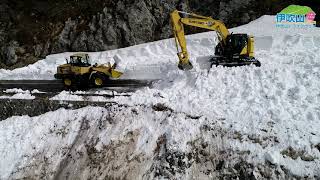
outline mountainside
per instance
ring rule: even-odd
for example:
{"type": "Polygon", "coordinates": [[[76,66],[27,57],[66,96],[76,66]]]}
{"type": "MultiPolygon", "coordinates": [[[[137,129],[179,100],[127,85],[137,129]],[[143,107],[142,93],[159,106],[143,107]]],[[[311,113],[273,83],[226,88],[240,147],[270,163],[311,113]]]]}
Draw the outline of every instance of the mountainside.
{"type": "Polygon", "coordinates": [[[258,0],[208,0],[204,1],[196,0],[174,0],[170,1],[158,0],[94,0],[90,1],[84,0],[61,0],[45,2],[41,0],[32,0],[16,1],[2,0],[0,3],[0,68],[7,68],[11,69],[33,63],[49,54],[74,51],[100,51],[120,48],[143,43],[167,38],[171,36],[171,31],[169,21],[169,13],[174,9],[178,9],[195,12],[205,15],[213,17],[224,21],[228,27],[232,27],[250,22],[264,14],[275,14],[288,5],[293,3],[312,6],[318,12],[319,2],[313,1],[306,2],[302,1],[258,0]]]}

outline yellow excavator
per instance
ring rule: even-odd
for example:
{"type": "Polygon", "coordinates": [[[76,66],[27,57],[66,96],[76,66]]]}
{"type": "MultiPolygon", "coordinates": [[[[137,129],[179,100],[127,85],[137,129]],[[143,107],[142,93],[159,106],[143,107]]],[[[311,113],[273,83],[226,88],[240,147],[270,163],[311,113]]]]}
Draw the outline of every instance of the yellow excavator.
{"type": "Polygon", "coordinates": [[[253,64],[259,67],[262,65],[258,60],[254,58],[254,38],[246,34],[230,34],[228,30],[224,24],[220,21],[212,18],[176,10],[171,13],[171,18],[172,28],[174,35],[177,49],[178,53],[179,63],[178,68],[184,70],[189,70],[193,67],[189,59],[189,55],[187,50],[187,46],[184,29],[184,25],[186,25],[205,29],[215,31],[217,32],[219,42],[215,49],[215,56],[210,60],[211,66],[216,65],[216,66],[220,65],[229,67],[249,65],[253,64]]]}

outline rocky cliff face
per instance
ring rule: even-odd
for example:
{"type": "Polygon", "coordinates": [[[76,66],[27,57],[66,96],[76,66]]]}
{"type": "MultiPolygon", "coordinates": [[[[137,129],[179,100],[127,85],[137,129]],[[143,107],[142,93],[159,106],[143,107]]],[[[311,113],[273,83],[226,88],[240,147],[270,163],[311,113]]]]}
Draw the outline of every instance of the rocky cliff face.
{"type": "MultiPolygon", "coordinates": [[[[100,51],[119,48],[170,37],[171,33],[169,18],[169,13],[174,9],[179,9],[196,12],[203,15],[212,16],[216,19],[223,20],[229,28],[249,22],[265,14],[275,14],[289,4],[300,3],[299,1],[261,0],[200,0],[174,0],[170,1],[160,0],[94,0],[90,1],[84,0],[59,0],[52,2],[44,2],[40,0],[32,0],[16,1],[2,0],[0,3],[0,68],[13,68],[20,67],[35,62],[49,54],[70,51],[100,51]]],[[[312,2],[302,3],[313,7],[319,7],[319,2],[312,2]]]]}

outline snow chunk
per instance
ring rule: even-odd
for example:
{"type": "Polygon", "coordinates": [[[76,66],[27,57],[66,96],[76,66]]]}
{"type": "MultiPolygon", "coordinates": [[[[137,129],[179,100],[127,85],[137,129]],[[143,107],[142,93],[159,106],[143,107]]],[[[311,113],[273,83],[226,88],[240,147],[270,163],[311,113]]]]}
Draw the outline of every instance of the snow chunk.
{"type": "Polygon", "coordinates": [[[62,91],[62,92],[55,96],[49,99],[52,100],[71,101],[82,101],[84,100],[82,96],[80,96],[76,95],[71,92],[66,91],[62,91]]]}
{"type": "Polygon", "coordinates": [[[30,93],[30,91],[28,90],[24,90],[16,88],[12,88],[14,89],[8,89],[2,92],[9,93],[30,93]]]}
{"type": "Polygon", "coordinates": [[[2,96],[0,96],[0,99],[26,99],[30,100],[35,99],[35,96],[31,95],[30,92],[31,91],[26,90],[28,91],[24,91],[20,89],[9,89],[11,90],[7,90],[3,92],[10,93],[15,93],[17,94],[15,94],[11,96],[6,95],[2,96]],[[19,92],[17,93],[15,92],[19,92]]]}
{"type": "Polygon", "coordinates": [[[271,164],[278,165],[281,159],[281,154],[277,151],[269,151],[271,152],[266,152],[265,155],[265,160],[271,163],[271,164]]]}

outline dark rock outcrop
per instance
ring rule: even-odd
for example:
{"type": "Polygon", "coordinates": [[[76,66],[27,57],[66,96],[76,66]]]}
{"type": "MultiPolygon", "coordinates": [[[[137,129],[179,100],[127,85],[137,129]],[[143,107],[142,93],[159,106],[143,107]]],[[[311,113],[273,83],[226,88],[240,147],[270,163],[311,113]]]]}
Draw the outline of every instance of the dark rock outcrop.
{"type": "Polygon", "coordinates": [[[265,14],[274,14],[278,12],[283,8],[290,4],[297,4],[308,5],[312,7],[316,10],[320,3],[315,1],[311,1],[305,2],[297,0],[292,1],[268,0],[269,1],[261,0],[256,1],[250,0],[207,0],[203,1],[193,0],[174,0],[170,1],[160,0],[95,0],[90,1],[84,0],[61,0],[45,2],[40,0],[32,0],[16,1],[2,0],[0,3],[0,68],[9,68],[11,69],[33,63],[49,54],[70,51],[100,51],[114,49],[171,37],[171,30],[169,20],[169,13],[174,9],[179,9],[196,12],[203,15],[212,16],[216,19],[223,20],[229,28],[249,22],[265,14]]]}

